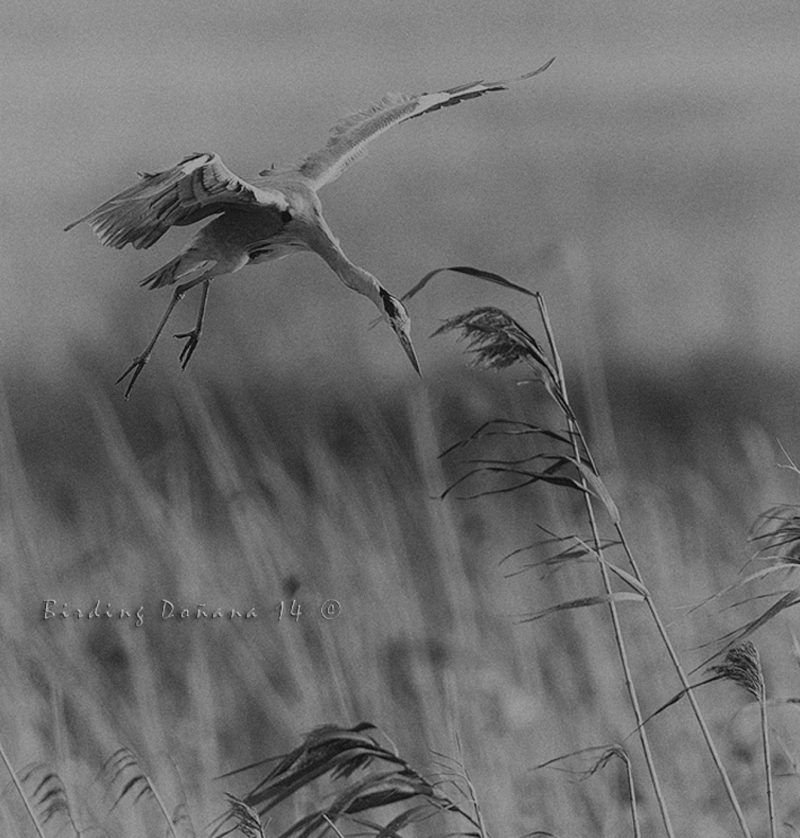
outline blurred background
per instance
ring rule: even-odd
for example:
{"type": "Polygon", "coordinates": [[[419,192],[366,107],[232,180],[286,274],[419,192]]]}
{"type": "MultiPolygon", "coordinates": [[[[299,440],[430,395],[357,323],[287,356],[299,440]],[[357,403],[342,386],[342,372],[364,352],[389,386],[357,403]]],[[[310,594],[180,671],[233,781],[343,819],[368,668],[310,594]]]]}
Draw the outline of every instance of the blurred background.
{"type": "MultiPolygon", "coordinates": [[[[771,363],[791,364],[798,355],[798,176],[796,132],[800,103],[796,5],[790,2],[718,4],[504,2],[491,8],[477,2],[401,3],[325,2],[137,3],[7,3],[3,10],[2,144],[6,163],[2,215],[2,363],[27,365],[40,374],[56,373],[77,346],[108,351],[108,381],[142,345],[166,302],[166,294],[146,293],[135,282],[172,256],[189,232],[174,230],[149,252],[103,250],[86,226],[64,235],[61,228],[132,182],[136,171],[166,168],[197,149],[217,151],[244,178],[275,162],[289,163],[322,145],[333,123],[390,91],[417,92],[477,79],[513,77],[556,55],[554,67],[527,85],[401,126],[372,145],[367,156],[322,194],[326,215],[349,255],[399,292],[435,266],[454,264],[483,266],[544,292],[570,351],[659,365],[689,363],[700,354],[730,350],[771,363]]],[[[228,375],[233,368],[312,370],[324,361],[323,379],[378,364],[406,373],[383,329],[367,332],[371,304],[346,293],[318,260],[309,255],[268,266],[254,266],[214,286],[207,333],[192,365],[194,376],[228,375]]],[[[468,282],[442,279],[412,309],[425,366],[434,368],[443,355],[424,340],[441,318],[488,296],[468,282]]],[[[161,347],[144,381],[174,368],[169,345],[161,347]]]]}
{"type": "MultiPolygon", "coordinates": [[[[531,82],[399,126],[372,144],[368,154],[321,194],[326,216],[349,256],[399,295],[435,267],[472,264],[544,293],[579,415],[683,653],[700,661],[697,647],[741,622],[743,611],[687,612],[685,607],[731,583],[750,553],[748,531],[759,512],[797,497],[796,476],[775,466],[800,449],[800,287],[799,10],[794,2],[454,2],[126,2],[9,2],[0,8],[0,127],[4,180],[0,204],[0,666],[0,731],[13,764],[51,765],[88,802],[99,765],[121,744],[132,747],[173,805],[183,796],[197,824],[210,821],[222,806],[218,773],[290,747],[318,723],[377,722],[421,765],[435,748],[452,755],[459,735],[490,821],[503,833],[621,834],[626,795],[607,780],[572,787],[531,767],[566,751],[625,737],[631,730],[604,611],[588,609],[519,628],[513,616],[597,590],[578,567],[539,582],[533,574],[506,580],[500,558],[550,532],[584,534],[579,504],[559,492],[515,493],[474,505],[437,499],[459,471],[437,454],[490,418],[553,419],[531,388],[515,387],[516,376],[467,372],[461,346],[451,338],[427,339],[445,318],[477,305],[499,305],[535,329],[535,310],[525,298],[467,277],[440,275],[409,306],[425,379],[419,382],[386,326],[369,329],[375,307],[340,285],[320,259],[308,254],[249,268],[213,283],[203,339],[186,373],[178,367],[180,345],[165,335],[127,403],[114,382],[152,333],[170,294],[145,291],[136,283],[174,255],[191,231],[174,229],[149,251],[103,249],[85,224],[65,234],[63,227],[133,182],[136,172],[167,168],[192,151],[215,151],[245,179],[273,163],[291,163],[324,144],[330,126],[389,92],[415,92],[519,75],[556,56],[554,66],[531,82]],[[256,593],[263,602],[341,600],[343,620],[212,628],[41,621],[38,605],[48,596],[86,608],[98,597],[119,607],[160,601],[246,603],[256,593]]],[[[703,756],[678,709],[653,726],[683,835],[731,835],[703,756]]],[[[703,694],[751,818],[761,817],[754,729],[727,692],[703,694]]],[[[644,623],[634,613],[630,622],[648,710],[655,709],[677,690],[644,623]]],[[[797,690],[789,622],[761,650],[771,689],[797,690]]],[[[19,803],[8,792],[0,813],[7,834],[26,835],[19,803]]],[[[188,296],[168,332],[192,325],[198,300],[188,296]]],[[[799,821],[791,785],[783,785],[785,817],[799,821]]],[[[798,751],[796,724],[782,729],[787,755],[798,751]]],[[[639,786],[649,819],[654,811],[644,779],[639,786]]]]}

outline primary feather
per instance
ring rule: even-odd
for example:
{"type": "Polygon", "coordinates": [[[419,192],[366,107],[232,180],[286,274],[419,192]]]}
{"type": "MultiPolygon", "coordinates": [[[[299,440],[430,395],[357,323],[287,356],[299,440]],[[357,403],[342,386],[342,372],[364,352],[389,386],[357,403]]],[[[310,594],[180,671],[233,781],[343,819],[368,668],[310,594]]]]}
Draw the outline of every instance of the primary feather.
{"type": "MultiPolygon", "coordinates": [[[[367,144],[390,128],[410,119],[484,95],[489,92],[505,90],[511,86],[545,71],[555,59],[551,59],[535,70],[515,78],[493,82],[479,81],[461,85],[434,93],[424,93],[412,95],[398,94],[388,94],[379,102],[362,111],[348,116],[335,125],[325,147],[305,158],[297,169],[318,189],[336,179],[350,164],[364,153],[367,144]]],[[[269,175],[267,170],[261,175],[269,175]]]]}
{"type": "Polygon", "coordinates": [[[66,231],[84,221],[88,222],[103,244],[120,249],[130,243],[136,248],[149,248],[172,226],[190,224],[234,206],[249,208],[270,207],[280,211],[288,207],[285,196],[279,191],[253,186],[231,172],[215,152],[189,155],[171,169],[153,174],[148,173],[140,174],[140,181],[66,227],[66,231]]]}

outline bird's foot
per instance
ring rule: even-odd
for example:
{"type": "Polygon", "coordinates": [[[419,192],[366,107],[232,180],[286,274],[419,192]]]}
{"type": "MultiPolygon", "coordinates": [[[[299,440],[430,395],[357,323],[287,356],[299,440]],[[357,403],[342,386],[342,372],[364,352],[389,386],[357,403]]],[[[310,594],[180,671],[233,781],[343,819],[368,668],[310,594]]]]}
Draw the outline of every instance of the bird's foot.
{"type": "Polygon", "coordinates": [[[124,396],[126,400],[129,399],[130,394],[137,379],[149,359],[149,355],[142,355],[136,357],[117,380],[116,384],[121,383],[127,376],[132,375],[128,384],[124,396]]]}
{"type": "Polygon", "coordinates": [[[175,338],[187,341],[181,350],[179,358],[182,369],[186,368],[198,344],[201,332],[197,327],[188,332],[173,335],[175,338]]]}

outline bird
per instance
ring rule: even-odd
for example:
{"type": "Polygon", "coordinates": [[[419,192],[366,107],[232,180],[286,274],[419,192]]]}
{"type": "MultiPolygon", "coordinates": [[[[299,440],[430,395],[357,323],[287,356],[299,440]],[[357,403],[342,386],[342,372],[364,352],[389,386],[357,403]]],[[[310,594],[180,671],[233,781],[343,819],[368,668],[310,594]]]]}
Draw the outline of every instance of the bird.
{"type": "Polygon", "coordinates": [[[196,231],[175,257],[139,283],[152,289],[175,285],[174,293],[150,342],[117,379],[117,385],[129,377],[125,393],[126,400],[147,362],[176,305],[192,287],[203,286],[194,328],[174,336],[185,341],[178,359],[184,370],[196,349],[202,331],[211,280],[236,272],[247,265],[280,259],[300,250],[319,254],[345,286],[370,299],[393,331],[415,371],[421,375],[420,365],[410,337],[411,322],[406,307],[369,272],[350,261],[323,217],[318,191],[338,178],[364,151],[367,144],[397,124],[530,79],[550,68],[553,58],[531,72],[504,81],[477,81],[432,93],[388,94],[369,107],[343,119],[334,126],[325,145],[291,167],[270,166],[248,182],[231,171],[216,152],[193,153],[165,171],[139,173],[139,181],[68,225],[65,232],[86,221],[103,245],[121,249],[130,243],[135,249],[152,247],[172,226],[185,226],[211,218],[196,231]]]}

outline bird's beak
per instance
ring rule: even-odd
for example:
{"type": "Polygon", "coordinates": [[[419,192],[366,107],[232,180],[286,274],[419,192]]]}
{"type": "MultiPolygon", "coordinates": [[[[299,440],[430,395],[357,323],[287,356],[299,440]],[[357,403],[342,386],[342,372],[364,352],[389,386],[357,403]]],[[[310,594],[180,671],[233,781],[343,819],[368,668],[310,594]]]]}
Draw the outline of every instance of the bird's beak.
{"type": "Polygon", "coordinates": [[[408,335],[398,330],[396,333],[399,341],[402,347],[418,375],[422,377],[421,371],[417,356],[410,338],[408,335]]]}

